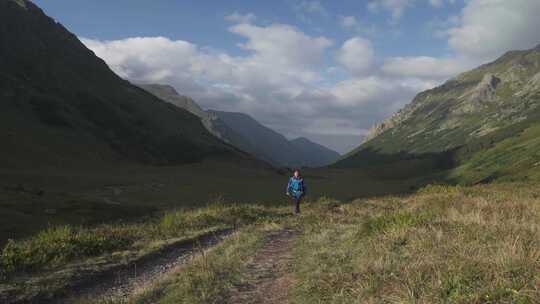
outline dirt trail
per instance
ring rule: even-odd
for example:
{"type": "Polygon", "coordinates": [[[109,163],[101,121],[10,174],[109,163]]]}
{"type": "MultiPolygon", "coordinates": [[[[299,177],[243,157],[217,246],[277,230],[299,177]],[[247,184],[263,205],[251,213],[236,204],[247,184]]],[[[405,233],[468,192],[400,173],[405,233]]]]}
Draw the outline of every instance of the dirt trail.
{"type": "Polygon", "coordinates": [[[67,298],[59,299],[55,299],[47,303],[71,303],[76,299],[101,299],[105,300],[110,299],[119,300],[126,299],[138,288],[142,286],[146,286],[158,278],[166,276],[177,267],[185,262],[195,253],[215,245],[233,232],[232,228],[212,233],[206,234],[198,238],[178,243],[163,249],[158,255],[149,257],[143,261],[139,261],[136,265],[130,265],[121,269],[109,273],[103,274],[72,290],[67,298]]]}
{"type": "Polygon", "coordinates": [[[289,293],[289,287],[294,283],[294,277],[287,271],[292,261],[292,241],[297,232],[293,230],[284,229],[278,231],[272,232],[266,237],[265,244],[262,248],[248,265],[247,275],[247,282],[233,290],[231,296],[229,303],[232,304],[284,304],[288,303],[289,293]]]}

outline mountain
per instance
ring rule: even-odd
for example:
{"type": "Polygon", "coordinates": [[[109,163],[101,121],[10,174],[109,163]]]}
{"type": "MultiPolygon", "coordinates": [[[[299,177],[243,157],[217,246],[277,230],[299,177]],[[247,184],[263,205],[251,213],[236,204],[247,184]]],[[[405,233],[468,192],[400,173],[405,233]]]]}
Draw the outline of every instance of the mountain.
{"type": "Polygon", "coordinates": [[[210,134],[201,123],[199,117],[163,101],[122,79],[112,72],[107,65],[60,24],[56,22],[30,1],[22,0],[0,0],[0,99],[3,107],[0,113],[1,166],[16,168],[23,166],[33,167],[41,165],[63,166],[72,163],[128,160],[156,164],[168,164],[198,161],[207,157],[239,156],[244,154],[210,134]]]}
{"type": "Polygon", "coordinates": [[[339,158],[338,153],[302,137],[292,141],[287,140],[284,136],[264,126],[248,115],[240,113],[213,111],[204,111],[192,98],[179,94],[172,86],[156,84],[139,84],[138,86],[159,98],[186,110],[198,116],[209,132],[226,142],[261,159],[278,166],[304,166],[317,167],[326,165],[339,158]]]}
{"type": "Polygon", "coordinates": [[[314,166],[322,166],[327,165],[339,158],[340,154],[326,147],[319,144],[315,143],[304,137],[301,137],[290,141],[306,162],[314,166]]]}
{"type": "Polygon", "coordinates": [[[258,157],[269,161],[278,166],[287,166],[294,167],[305,166],[314,167],[326,165],[337,158],[340,155],[329,149],[313,143],[304,139],[296,141],[290,141],[282,135],[264,126],[248,115],[240,113],[217,111],[209,111],[218,117],[233,130],[248,140],[256,150],[252,151],[247,151],[258,157]]]}
{"type": "Polygon", "coordinates": [[[181,95],[171,86],[167,85],[153,84],[138,84],[139,87],[163,100],[171,103],[181,108],[186,110],[199,117],[206,129],[215,136],[228,143],[244,151],[255,151],[255,148],[250,144],[248,140],[236,132],[227,125],[216,115],[202,109],[192,98],[181,95]]]}
{"type": "Polygon", "coordinates": [[[449,178],[459,181],[474,182],[519,176],[529,178],[537,175],[530,170],[539,164],[540,158],[540,101],[540,46],[528,50],[508,52],[497,60],[460,75],[435,88],[418,94],[413,101],[391,117],[372,128],[362,145],[337,162],[335,166],[346,167],[361,167],[393,162],[410,169],[405,163],[422,163],[414,173],[426,173],[431,170],[452,170],[445,173],[449,178]]]}
{"type": "Polygon", "coordinates": [[[241,150],[249,153],[261,159],[271,163],[274,163],[272,159],[263,151],[255,146],[246,138],[231,128],[220,118],[214,113],[202,109],[192,98],[181,95],[171,86],[167,85],[153,84],[139,84],[138,86],[150,93],[163,100],[188,111],[199,117],[206,129],[215,136],[241,150]]]}

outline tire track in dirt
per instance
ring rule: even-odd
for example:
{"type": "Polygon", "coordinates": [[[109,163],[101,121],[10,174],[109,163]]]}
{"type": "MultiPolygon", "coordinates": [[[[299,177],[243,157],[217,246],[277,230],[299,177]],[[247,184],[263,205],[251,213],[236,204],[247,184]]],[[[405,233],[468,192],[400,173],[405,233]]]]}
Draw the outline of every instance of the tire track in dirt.
{"type": "Polygon", "coordinates": [[[172,271],[190,259],[196,253],[214,246],[233,233],[234,229],[226,229],[206,234],[196,238],[180,242],[167,247],[162,250],[157,254],[146,258],[142,261],[102,274],[98,277],[88,279],[86,283],[78,286],[68,292],[68,296],[48,301],[40,301],[35,303],[72,303],[76,300],[84,299],[103,300],[127,300],[132,294],[137,289],[150,284],[154,281],[162,277],[166,277],[172,271]]]}
{"type": "Polygon", "coordinates": [[[248,263],[246,273],[246,281],[232,290],[229,302],[231,304],[284,304],[289,303],[289,288],[294,282],[294,277],[290,274],[289,269],[292,262],[292,241],[298,233],[297,231],[288,229],[281,230],[269,233],[266,237],[265,243],[253,259],[248,263]]]}

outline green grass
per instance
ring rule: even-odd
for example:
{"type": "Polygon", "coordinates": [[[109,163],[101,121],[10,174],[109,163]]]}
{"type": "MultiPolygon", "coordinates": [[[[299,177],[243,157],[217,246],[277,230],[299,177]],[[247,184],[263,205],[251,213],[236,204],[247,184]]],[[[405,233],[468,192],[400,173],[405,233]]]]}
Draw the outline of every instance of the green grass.
{"type": "Polygon", "coordinates": [[[139,291],[129,302],[136,303],[147,303],[151,302],[163,304],[172,303],[200,304],[213,303],[224,303],[227,299],[230,290],[243,282],[242,273],[245,269],[247,260],[253,257],[252,253],[260,247],[264,235],[268,229],[276,229],[271,223],[254,228],[243,229],[227,239],[223,243],[208,251],[199,253],[190,263],[165,280],[146,290],[139,291]]]}
{"type": "Polygon", "coordinates": [[[526,184],[513,183],[468,187],[436,185],[423,188],[415,194],[406,196],[389,196],[358,200],[345,204],[329,198],[305,202],[303,215],[299,217],[270,220],[248,227],[215,248],[200,254],[172,275],[137,292],[127,303],[221,303],[227,302],[231,289],[246,284],[246,265],[256,253],[267,230],[283,226],[293,227],[302,232],[293,242],[293,260],[291,271],[295,282],[290,287],[290,303],[437,303],[538,303],[540,296],[540,192],[526,184]]]}
{"type": "Polygon", "coordinates": [[[536,168],[540,161],[540,141],[539,137],[540,131],[540,125],[536,124],[526,129],[522,132],[514,136],[501,141],[488,148],[473,154],[471,158],[467,160],[449,173],[449,179],[457,181],[461,183],[474,183],[486,178],[490,178],[494,180],[510,181],[515,180],[538,180],[540,175],[536,173],[536,168]]]}
{"type": "MultiPolygon", "coordinates": [[[[345,204],[328,198],[305,202],[302,217],[283,217],[288,210],[266,206],[230,206],[219,203],[203,208],[166,214],[157,220],[136,225],[108,226],[106,234],[97,230],[80,230],[65,228],[46,231],[27,241],[10,243],[7,253],[18,252],[16,256],[51,263],[111,250],[109,241],[123,235],[128,241],[125,246],[144,243],[156,238],[167,239],[193,233],[211,227],[245,226],[239,232],[211,250],[197,253],[193,259],[175,273],[137,291],[127,302],[132,303],[219,303],[227,300],[231,288],[245,284],[245,268],[249,259],[255,255],[266,232],[285,225],[302,231],[293,244],[294,263],[291,270],[295,278],[291,294],[293,303],[357,303],[359,298],[364,303],[537,303],[540,299],[540,194],[530,184],[515,183],[467,187],[438,185],[428,186],[411,195],[359,199],[345,204]],[[32,252],[31,248],[41,248],[36,253],[25,256],[20,252],[32,252]],[[36,254],[57,252],[55,256],[36,254]],[[85,232],[94,237],[86,239],[85,232]]],[[[117,303],[113,300],[102,303],[117,303]]]]}
{"type": "MultiPolygon", "coordinates": [[[[206,161],[201,163],[170,167],[132,166],[117,164],[106,167],[102,165],[69,170],[52,169],[48,170],[0,170],[0,248],[10,239],[16,240],[28,237],[52,226],[76,226],[91,227],[102,224],[128,223],[158,215],[162,212],[182,208],[197,208],[217,199],[227,203],[256,204],[270,206],[283,205],[289,203],[284,190],[290,173],[285,170],[279,171],[254,166],[250,163],[234,163],[226,161],[206,161]],[[43,191],[42,195],[38,195],[39,191],[43,191]]],[[[303,173],[310,191],[309,196],[313,199],[323,196],[333,197],[346,201],[361,197],[377,196],[390,193],[404,193],[419,184],[416,178],[407,179],[393,174],[391,170],[376,172],[358,169],[322,169],[305,169],[303,173]]]]}
{"type": "Polygon", "coordinates": [[[108,229],[97,229],[91,230],[79,229],[75,229],[69,226],[51,228],[40,233],[36,236],[26,241],[18,242],[10,239],[0,254],[0,275],[8,275],[15,272],[31,271],[48,266],[57,266],[77,258],[81,258],[98,255],[103,253],[125,248],[132,243],[128,235],[122,235],[118,230],[108,229]]]}
{"type": "Polygon", "coordinates": [[[34,296],[49,297],[62,292],[73,280],[82,275],[111,269],[118,265],[127,265],[140,259],[158,252],[168,244],[190,239],[209,232],[232,228],[241,228],[247,225],[251,225],[279,220],[285,216],[284,212],[278,208],[239,204],[229,205],[218,202],[197,209],[182,209],[168,212],[157,218],[149,218],[138,223],[110,224],[90,228],[67,226],[50,228],[26,239],[9,241],[0,252],[0,299],[7,294],[16,294],[23,299],[30,299],[34,296]]]}

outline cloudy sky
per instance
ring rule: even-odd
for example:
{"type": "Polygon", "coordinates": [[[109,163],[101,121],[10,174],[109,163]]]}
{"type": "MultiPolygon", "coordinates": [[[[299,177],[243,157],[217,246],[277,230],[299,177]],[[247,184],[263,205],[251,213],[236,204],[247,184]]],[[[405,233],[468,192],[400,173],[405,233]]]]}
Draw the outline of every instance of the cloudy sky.
{"type": "Polygon", "coordinates": [[[92,0],[35,0],[45,11],[77,35],[120,76],[136,82],[149,82],[173,85],[182,94],[191,96],[204,108],[248,113],[261,122],[291,138],[305,136],[343,153],[359,144],[362,136],[370,126],[388,116],[410,101],[416,93],[433,87],[465,70],[494,59],[509,50],[530,48],[540,43],[540,0],[277,0],[269,1],[237,0],[220,1],[210,0],[92,0]]]}

